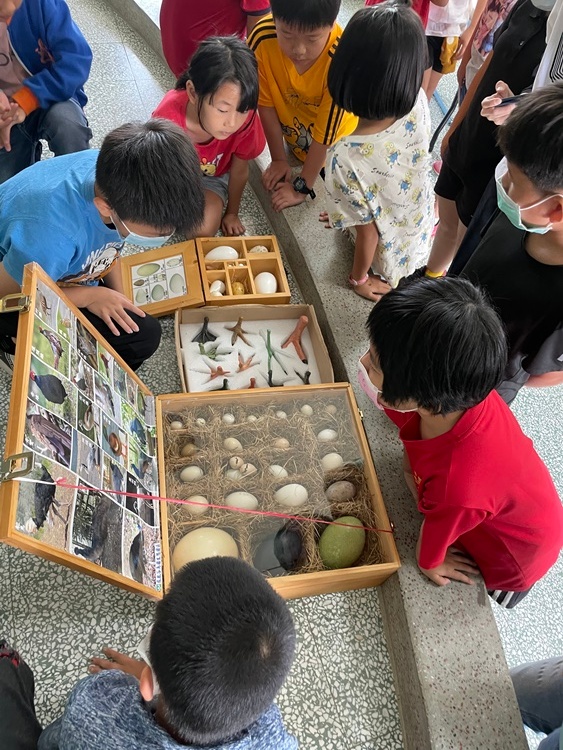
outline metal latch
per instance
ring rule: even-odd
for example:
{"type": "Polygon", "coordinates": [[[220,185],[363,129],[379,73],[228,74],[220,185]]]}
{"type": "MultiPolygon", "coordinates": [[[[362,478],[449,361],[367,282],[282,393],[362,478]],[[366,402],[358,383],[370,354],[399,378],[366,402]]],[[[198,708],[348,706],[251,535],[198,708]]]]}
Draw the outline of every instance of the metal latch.
{"type": "Polygon", "coordinates": [[[0,298],[0,313],[21,312],[27,312],[30,306],[31,300],[30,296],[19,293],[14,294],[10,294],[0,298]],[[9,303],[13,302],[13,304],[9,303]]]}
{"type": "Polygon", "coordinates": [[[12,455],[0,462],[0,482],[8,481],[20,477],[24,476],[30,473],[33,467],[33,453],[29,451],[12,455]]]}

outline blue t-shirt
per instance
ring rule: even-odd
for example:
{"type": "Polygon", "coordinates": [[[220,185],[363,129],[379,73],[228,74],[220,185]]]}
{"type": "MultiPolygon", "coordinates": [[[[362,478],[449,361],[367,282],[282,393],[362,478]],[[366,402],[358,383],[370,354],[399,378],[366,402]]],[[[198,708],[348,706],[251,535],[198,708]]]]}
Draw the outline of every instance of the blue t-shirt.
{"type": "Polygon", "coordinates": [[[24,265],[35,260],[54,281],[93,284],[106,273],[119,256],[123,241],[118,232],[105,225],[93,202],[96,163],[99,150],[87,150],[42,161],[24,170],[0,186],[0,258],[7,272],[17,283],[21,284],[24,265]]]}
{"type": "MultiPolygon", "coordinates": [[[[182,745],[171,737],[155,720],[151,706],[144,701],[140,695],[138,679],[116,670],[110,670],[87,677],[77,684],[70,695],[63,716],[44,730],[39,739],[38,750],[127,750],[139,748],[151,750],[210,750],[210,746],[182,745]]],[[[285,731],[278,708],[274,705],[237,739],[213,747],[219,750],[298,750],[297,740],[285,731]]]]}

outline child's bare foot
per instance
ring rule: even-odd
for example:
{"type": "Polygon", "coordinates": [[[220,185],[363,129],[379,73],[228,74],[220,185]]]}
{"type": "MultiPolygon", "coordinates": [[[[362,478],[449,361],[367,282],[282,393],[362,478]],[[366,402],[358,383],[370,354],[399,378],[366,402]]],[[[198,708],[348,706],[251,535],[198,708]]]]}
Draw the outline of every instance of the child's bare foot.
{"type": "Polygon", "coordinates": [[[360,296],[373,302],[376,303],[380,300],[382,296],[390,291],[391,287],[378,276],[372,275],[368,275],[365,281],[360,279],[361,283],[353,284],[351,276],[350,279],[354,292],[360,296]]]}

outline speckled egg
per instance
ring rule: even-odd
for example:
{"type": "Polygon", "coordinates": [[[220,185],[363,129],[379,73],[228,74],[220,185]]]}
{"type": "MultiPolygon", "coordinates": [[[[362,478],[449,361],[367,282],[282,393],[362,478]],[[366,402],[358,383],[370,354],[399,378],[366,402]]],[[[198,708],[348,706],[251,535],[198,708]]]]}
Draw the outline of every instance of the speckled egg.
{"type": "Polygon", "coordinates": [[[354,498],[356,494],[356,487],[350,481],[342,480],[333,483],[325,490],[325,495],[328,501],[332,503],[339,503],[346,502],[354,498]]]}

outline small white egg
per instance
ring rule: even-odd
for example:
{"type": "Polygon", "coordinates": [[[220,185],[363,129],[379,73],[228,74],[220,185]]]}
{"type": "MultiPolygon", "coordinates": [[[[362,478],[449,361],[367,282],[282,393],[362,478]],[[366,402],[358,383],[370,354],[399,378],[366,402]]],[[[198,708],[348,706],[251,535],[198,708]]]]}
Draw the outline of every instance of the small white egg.
{"type": "Polygon", "coordinates": [[[307,416],[312,416],[313,412],[313,410],[311,406],[307,404],[306,404],[302,406],[300,410],[303,415],[307,416]]]}
{"type": "Polygon", "coordinates": [[[227,438],[223,441],[223,446],[226,450],[231,451],[238,451],[242,450],[242,445],[239,440],[231,437],[227,438]]]}
{"type": "Polygon", "coordinates": [[[282,410],[278,410],[277,412],[276,410],[275,416],[280,419],[285,419],[287,418],[287,414],[286,412],[282,410]]]}
{"type": "Polygon", "coordinates": [[[249,255],[250,254],[257,254],[266,253],[270,252],[268,248],[266,246],[262,245],[256,245],[248,250],[249,255]]]}
{"type": "Polygon", "coordinates": [[[192,517],[197,517],[203,515],[208,511],[209,502],[208,502],[207,498],[201,495],[194,495],[187,499],[186,509],[192,517]]]}
{"type": "Polygon", "coordinates": [[[210,291],[210,296],[215,297],[222,297],[224,296],[223,292],[222,292],[218,290],[212,290],[214,291],[210,291]]]}
{"type": "Polygon", "coordinates": [[[245,464],[244,459],[238,456],[235,456],[229,459],[229,466],[233,469],[239,469],[245,464]]]}
{"type": "Polygon", "coordinates": [[[257,509],[259,505],[258,499],[253,494],[242,491],[237,491],[227,495],[225,498],[225,504],[229,506],[251,510],[257,509]]]}
{"type": "Polygon", "coordinates": [[[273,464],[268,467],[268,471],[273,477],[281,479],[285,478],[289,475],[287,471],[282,465],[273,464]]]}
{"type": "Polygon", "coordinates": [[[287,449],[291,446],[290,445],[289,441],[285,438],[279,438],[274,441],[273,445],[275,448],[282,449],[287,449]]]}
{"type": "Polygon", "coordinates": [[[321,464],[324,471],[329,471],[334,470],[338,468],[344,464],[342,456],[337,453],[333,452],[328,454],[327,454],[321,458],[321,464]]]}
{"type": "Polygon", "coordinates": [[[194,530],[185,535],[174,548],[172,555],[173,568],[177,572],[185,565],[193,561],[216,556],[226,556],[239,557],[239,550],[236,542],[230,534],[221,529],[209,527],[203,527],[194,530]]]}
{"type": "Polygon", "coordinates": [[[318,440],[321,442],[330,442],[336,439],[338,435],[336,431],[332,429],[325,429],[320,431],[317,435],[318,440]]]}
{"type": "Polygon", "coordinates": [[[181,456],[184,457],[188,457],[193,455],[198,452],[196,451],[198,450],[196,445],[190,442],[184,445],[181,450],[181,456]]]}
{"type": "Polygon", "coordinates": [[[182,422],[178,420],[173,420],[175,421],[170,422],[170,428],[173,430],[178,430],[183,429],[183,425],[184,426],[182,422]]]}
{"type": "Polygon", "coordinates": [[[222,421],[226,424],[227,424],[231,425],[235,423],[235,416],[231,413],[227,413],[222,416],[222,421]]]}
{"type": "Polygon", "coordinates": [[[204,426],[206,425],[206,421],[205,419],[200,417],[196,419],[196,424],[198,424],[200,426],[204,426]]]}
{"type": "Polygon", "coordinates": [[[179,476],[181,481],[187,483],[191,482],[196,481],[201,478],[204,474],[203,470],[198,466],[193,465],[189,465],[182,469],[179,476]]]}
{"type": "Polygon", "coordinates": [[[211,293],[218,292],[222,295],[223,295],[226,289],[226,287],[223,281],[219,280],[214,280],[211,284],[209,288],[211,293]]]}
{"type": "Polygon", "coordinates": [[[240,480],[242,476],[239,470],[235,469],[228,469],[225,474],[226,478],[230,480],[235,481],[240,480]]]}
{"type": "Polygon", "coordinates": [[[266,272],[261,272],[255,278],[255,285],[256,289],[259,294],[273,294],[277,292],[278,286],[277,279],[272,273],[266,272]]]}
{"type": "Polygon", "coordinates": [[[205,256],[205,261],[226,260],[232,260],[236,259],[240,256],[237,251],[234,247],[226,245],[222,245],[214,248],[208,252],[205,256]]]}
{"type": "Polygon", "coordinates": [[[299,484],[288,484],[277,490],[274,494],[274,500],[278,503],[286,507],[295,508],[302,506],[308,500],[308,492],[306,488],[299,484]]]}
{"type": "Polygon", "coordinates": [[[255,422],[257,421],[257,417],[254,415],[249,415],[247,418],[247,422],[255,422]]]}
{"type": "Polygon", "coordinates": [[[331,415],[336,415],[337,411],[337,407],[335,405],[331,404],[326,407],[326,412],[330,414],[331,415]]]}
{"type": "Polygon", "coordinates": [[[252,476],[258,472],[256,466],[251,463],[244,463],[239,470],[241,475],[244,477],[248,477],[252,476]]]}

